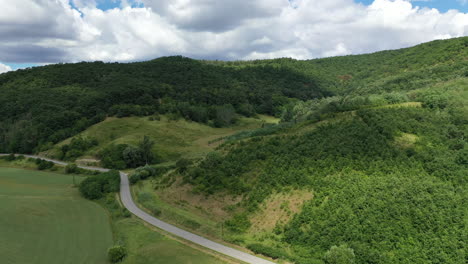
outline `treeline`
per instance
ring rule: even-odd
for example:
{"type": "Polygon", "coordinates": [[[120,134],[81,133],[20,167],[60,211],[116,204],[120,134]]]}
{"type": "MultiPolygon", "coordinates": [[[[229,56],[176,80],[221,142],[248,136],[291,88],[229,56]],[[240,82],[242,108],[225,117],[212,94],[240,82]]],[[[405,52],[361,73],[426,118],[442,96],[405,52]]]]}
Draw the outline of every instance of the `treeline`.
{"type": "Polygon", "coordinates": [[[236,115],[252,116],[257,113],[279,116],[292,99],[302,101],[335,95],[388,93],[423,88],[442,81],[468,76],[468,63],[465,59],[468,54],[468,37],[427,43],[412,48],[364,55],[339,57],[305,61],[282,59],[240,62],[225,62],[197,61],[179,56],[162,58],[146,62],[125,64],[100,62],[69,64],[60,64],[15,71],[0,75],[0,148],[0,152],[18,152],[22,153],[45,150],[51,145],[74,135],[110,115],[121,117],[133,115],[142,116],[156,114],[169,114],[179,117],[216,126],[227,126],[236,121],[236,115]]]}
{"type": "Polygon", "coordinates": [[[289,70],[268,66],[233,69],[211,65],[179,56],[162,58],[148,62],[124,64],[96,62],[92,63],[60,64],[15,71],[0,75],[0,113],[0,151],[25,153],[47,149],[50,145],[72,136],[111,115],[122,117],[133,115],[141,116],[157,114],[169,114],[219,127],[231,125],[238,115],[252,116],[257,113],[273,115],[280,114],[282,106],[286,104],[291,97],[306,100],[329,94],[316,86],[313,79],[289,70]]]}

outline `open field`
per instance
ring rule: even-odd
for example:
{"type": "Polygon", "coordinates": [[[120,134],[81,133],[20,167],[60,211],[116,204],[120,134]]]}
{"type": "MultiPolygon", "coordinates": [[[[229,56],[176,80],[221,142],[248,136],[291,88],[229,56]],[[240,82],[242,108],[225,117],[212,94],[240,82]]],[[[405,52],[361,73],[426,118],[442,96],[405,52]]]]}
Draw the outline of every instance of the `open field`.
{"type": "Polygon", "coordinates": [[[78,191],[72,187],[72,176],[52,173],[10,168],[0,168],[0,204],[2,211],[0,218],[0,254],[3,263],[11,264],[30,263],[43,264],[64,263],[107,263],[106,255],[108,247],[112,246],[112,234],[108,215],[102,207],[95,203],[86,200],[80,197],[78,191]]]}
{"type": "MultiPolygon", "coordinates": [[[[81,198],[77,190],[72,187],[72,176],[50,172],[41,172],[34,169],[34,163],[23,160],[17,160],[10,163],[0,158],[0,204],[4,210],[0,220],[1,225],[0,230],[0,254],[7,264],[20,263],[107,263],[107,248],[112,245],[112,235],[117,244],[124,244],[129,254],[122,263],[133,264],[159,263],[178,264],[190,264],[239,263],[221,256],[216,257],[202,249],[175,240],[146,225],[139,219],[133,217],[124,219],[120,214],[116,216],[115,212],[120,212],[119,206],[110,206],[104,202],[94,203],[81,198]],[[104,208],[108,209],[108,214],[104,208]]],[[[82,176],[76,176],[76,182],[83,180],[82,176]]],[[[117,205],[115,201],[111,203],[117,205]]]]}
{"type": "MultiPolygon", "coordinates": [[[[198,158],[202,157],[215,148],[220,142],[218,139],[235,133],[244,130],[253,129],[261,127],[263,123],[277,123],[278,119],[267,116],[259,115],[258,118],[241,118],[236,125],[224,128],[216,128],[206,125],[194,122],[190,122],[182,119],[178,120],[168,120],[166,116],[161,116],[160,120],[151,121],[149,117],[134,117],[118,118],[112,117],[89,128],[80,134],[80,135],[97,139],[98,145],[90,149],[85,153],[84,157],[93,157],[102,149],[111,144],[137,144],[144,136],[148,136],[155,141],[154,152],[164,161],[176,161],[179,157],[192,158],[198,158]]],[[[71,139],[68,139],[56,145],[52,150],[42,153],[49,156],[56,156],[61,145],[69,143],[71,139]]]]}
{"type": "Polygon", "coordinates": [[[133,218],[127,218],[116,221],[115,226],[117,237],[121,237],[125,240],[125,244],[129,252],[129,254],[122,263],[125,264],[180,264],[219,264],[226,263],[221,260],[204,252],[200,251],[168,237],[143,224],[141,220],[133,218]]]}

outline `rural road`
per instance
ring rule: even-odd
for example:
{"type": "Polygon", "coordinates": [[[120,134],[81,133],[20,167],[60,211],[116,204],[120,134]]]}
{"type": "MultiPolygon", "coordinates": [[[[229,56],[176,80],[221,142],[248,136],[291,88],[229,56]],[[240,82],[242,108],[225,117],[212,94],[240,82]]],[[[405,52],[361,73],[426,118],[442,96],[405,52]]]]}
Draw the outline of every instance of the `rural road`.
{"type": "MultiPolygon", "coordinates": [[[[252,264],[274,264],[273,262],[266,260],[230,247],[221,244],[184,230],[160,220],[150,215],[136,206],[132,198],[129,182],[127,174],[120,172],[121,182],[120,195],[123,205],[132,213],[146,222],[169,233],[199,245],[241,261],[252,264]]],[[[59,161],[32,155],[24,155],[25,157],[50,161],[56,164],[67,166],[66,162],[59,161]]],[[[104,172],[110,171],[107,169],[97,167],[77,166],[80,168],[104,172]]],[[[0,156],[5,156],[9,154],[0,154],[0,156]]]]}

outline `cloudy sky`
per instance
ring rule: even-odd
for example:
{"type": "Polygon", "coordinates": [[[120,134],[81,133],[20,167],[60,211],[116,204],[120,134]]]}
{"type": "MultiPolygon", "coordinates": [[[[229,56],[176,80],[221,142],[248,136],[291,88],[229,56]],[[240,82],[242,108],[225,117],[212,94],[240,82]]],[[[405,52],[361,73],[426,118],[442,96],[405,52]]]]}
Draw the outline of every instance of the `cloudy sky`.
{"type": "Polygon", "coordinates": [[[237,60],[288,57],[303,59],[362,53],[406,47],[436,39],[468,36],[468,0],[172,0],[0,0],[0,72],[37,65],[62,62],[92,61],[96,60],[125,62],[146,60],[168,55],[180,55],[204,59],[237,60]]]}

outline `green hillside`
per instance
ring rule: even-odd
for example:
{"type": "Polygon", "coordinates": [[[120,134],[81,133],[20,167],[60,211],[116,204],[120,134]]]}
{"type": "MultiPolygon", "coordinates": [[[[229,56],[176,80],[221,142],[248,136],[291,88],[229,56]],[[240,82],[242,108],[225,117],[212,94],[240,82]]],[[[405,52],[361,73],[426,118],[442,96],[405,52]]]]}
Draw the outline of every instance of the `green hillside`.
{"type": "Polygon", "coordinates": [[[468,129],[468,78],[461,78],[424,89],[413,91],[404,96],[413,103],[389,103],[380,98],[380,107],[367,97],[350,97],[337,108],[332,106],[338,102],[329,99],[300,104],[293,113],[292,122],[286,123],[278,130],[267,128],[270,132],[260,136],[254,136],[259,132],[226,142],[219,152],[211,153],[200,163],[179,175],[197,191],[209,196],[224,193],[240,198],[226,213],[231,217],[225,222],[234,240],[253,250],[270,256],[293,260],[297,263],[321,263],[333,245],[353,249],[356,263],[464,263],[467,255],[466,236],[466,205],[463,201],[467,200],[468,150],[466,144],[468,129]],[[284,208],[293,209],[292,198],[298,192],[313,194],[300,209],[290,210],[289,218],[276,217],[284,208]],[[282,193],[284,204],[274,206],[274,197],[282,193]],[[259,215],[262,222],[275,228],[258,228],[259,215]],[[275,223],[268,223],[268,217],[275,223]]]}
{"type": "Polygon", "coordinates": [[[466,263],[467,255],[468,145],[468,37],[430,42],[410,48],[369,54],[302,61],[287,59],[229,62],[199,61],[181,57],[168,57],[146,62],[123,64],[102,62],[55,65],[13,72],[0,75],[0,152],[40,152],[59,159],[101,159],[104,166],[123,169],[147,164],[149,151],[153,165],[135,170],[130,177],[135,201],[162,219],[208,237],[236,244],[284,263],[313,264],[346,263],[466,263]]]}
{"type": "Polygon", "coordinates": [[[288,59],[266,60],[246,62],[226,62],[198,61],[181,57],[167,57],[145,62],[123,64],[102,62],[50,65],[0,74],[0,81],[0,152],[25,152],[40,151],[73,135],[102,120],[107,116],[143,116],[156,113],[173,115],[218,127],[228,126],[235,121],[235,114],[251,116],[257,113],[279,116],[285,107],[292,99],[306,100],[328,96],[355,93],[373,93],[417,89],[443,81],[467,75],[467,48],[468,37],[432,42],[411,48],[365,55],[339,57],[305,61],[288,59]]]}
{"type": "Polygon", "coordinates": [[[129,117],[119,118],[111,117],[101,122],[90,127],[73,138],[67,139],[41,154],[54,158],[72,160],[83,157],[77,161],[92,162],[95,158],[100,156],[99,153],[113,145],[124,144],[137,145],[140,140],[145,136],[149,136],[155,142],[153,150],[157,157],[157,162],[176,162],[179,158],[195,159],[202,158],[209,152],[214,150],[216,146],[220,143],[217,139],[228,136],[240,131],[260,128],[264,124],[274,122],[278,122],[278,119],[270,118],[266,116],[259,116],[256,118],[242,118],[238,120],[236,124],[229,127],[217,128],[195,122],[190,122],[183,119],[171,120],[166,116],[161,116],[156,120],[146,117],[129,117]],[[71,141],[78,138],[87,139],[93,139],[98,143],[85,150],[69,152],[65,156],[62,150],[63,146],[71,144],[71,141]]]}

